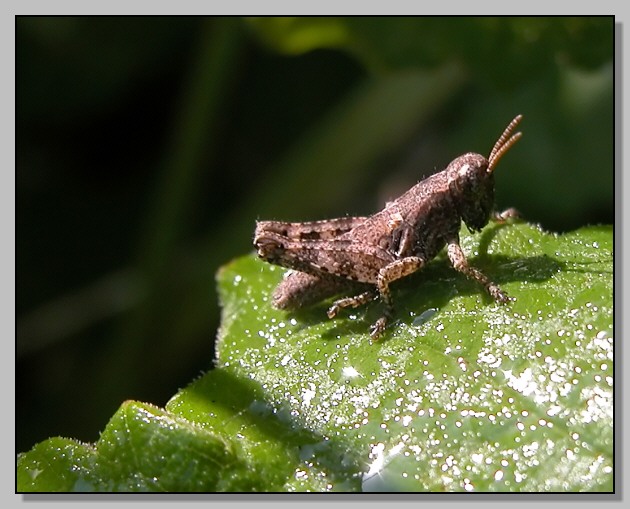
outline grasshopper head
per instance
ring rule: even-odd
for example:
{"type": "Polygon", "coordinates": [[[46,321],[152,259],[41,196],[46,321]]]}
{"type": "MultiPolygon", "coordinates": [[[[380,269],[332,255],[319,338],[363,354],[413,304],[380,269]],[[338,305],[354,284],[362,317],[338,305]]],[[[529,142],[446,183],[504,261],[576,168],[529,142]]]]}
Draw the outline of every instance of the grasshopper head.
{"type": "Polygon", "coordinates": [[[498,162],[505,153],[521,136],[521,132],[513,133],[516,127],[522,119],[522,115],[518,115],[511,121],[495,144],[488,158],[476,153],[467,153],[452,161],[447,169],[448,183],[452,198],[460,216],[471,231],[479,231],[488,223],[494,204],[494,170],[498,162]]]}
{"type": "Polygon", "coordinates": [[[472,153],[467,153],[455,159],[447,169],[448,186],[454,204],[460,217],[471,231],[479,231],[488,223],[494,204],[494,177],[492,172],[488,171],[489,163],[487,159],[480,154],[472,153]]]}

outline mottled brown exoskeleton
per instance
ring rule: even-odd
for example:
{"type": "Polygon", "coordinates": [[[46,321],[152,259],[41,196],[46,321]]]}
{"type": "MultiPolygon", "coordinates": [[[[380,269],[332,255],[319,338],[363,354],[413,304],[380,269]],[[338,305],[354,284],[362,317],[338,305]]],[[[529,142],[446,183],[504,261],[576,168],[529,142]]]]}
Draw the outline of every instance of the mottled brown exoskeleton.
{"type": "Polygon", "coordinates": [[[510,300],[506,293],[481,272],[469,265],[459,243],[459,233],[462,220],[470,231],[480,231],[493,217],[500,220],[514,213],[513,208],[502,214],[493,213],[494,199],[494,170],[499,160],[522,135],[513,131],[521,119],[519,114],[507,127],[494,146],[488,158],[476,153],[467,153],[453,160],[446,169],[421,181],[379,212],[369,217],[347,217],[321,221],[297,223],[273,221],[258,221],[253,241],[259,257],[268,262],[293,269],[287,273],[273,294],[273,305],[280,309],[296,309],[344,293],[354,295],[336,300],[327,311],[331,319],[343,308],[360,306],[378,297],[385,303],[384,315],[371,326],[371,336],[375,339],[381,335],[393,312],[393,304],[389,286],[394,281],[420,270],[446,246],[448,258],[455,269],[481,284],[495,301],[504,303],[510,300]]]}

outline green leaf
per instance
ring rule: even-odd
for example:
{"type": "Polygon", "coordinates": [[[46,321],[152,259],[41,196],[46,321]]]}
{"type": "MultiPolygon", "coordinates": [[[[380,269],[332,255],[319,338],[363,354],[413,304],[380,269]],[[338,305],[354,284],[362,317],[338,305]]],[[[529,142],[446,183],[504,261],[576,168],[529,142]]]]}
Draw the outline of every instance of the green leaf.
{"type": "Polygon", "coordinates": [[[49,439],[18,457],[18,491],[556,491],[612,491],[613,487],[613,420],[612,227],[590,227],[558,237],[526,224],[488,226],[479,236],[462,232],[462,244],[472,262],[517,300],[504,306],[491,302],[474,283],[452,270],[443,256],[431,262],[425,270],[392,286],[397,311],[384,339],[371,343],[367,330],[382,310],[378,302],[328,321],[325,315],[326,303],[292,315],[270,308],[270,295],[284,271],[248,256],[235,260],[217,274],[223,311],[216,367],[175,395],[164,409],[131,401],[122,405],[93,447],[62,439],[49,439]]]}
{"type": "Polygon", "coordinates": [[[24,492],[38,491],[43,492],[58,492],[81,491],[79,486],[82,475],[88,476],[95,452],[91,446],[69,439],[56,437],[47,440],[35,446],[27,453],[19,454],[17,464],[17,492],[24,492]]]}

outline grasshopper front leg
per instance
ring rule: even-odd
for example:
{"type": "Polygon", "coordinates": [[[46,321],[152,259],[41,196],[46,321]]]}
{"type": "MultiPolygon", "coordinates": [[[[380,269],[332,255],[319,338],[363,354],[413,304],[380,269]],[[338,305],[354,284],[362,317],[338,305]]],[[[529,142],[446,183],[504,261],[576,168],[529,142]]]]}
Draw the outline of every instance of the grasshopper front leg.
{"type": "Polygon", "coordinates": [[[459,244],[459,238],[455,237],[448,242],[447,249],[447,255],[452,265],[457,271],[478,282],[495,301],[502,303],[508,303],[511,299],[497,284],[493,282],[479,270],[469,265],[467,260],[459,244]]]}

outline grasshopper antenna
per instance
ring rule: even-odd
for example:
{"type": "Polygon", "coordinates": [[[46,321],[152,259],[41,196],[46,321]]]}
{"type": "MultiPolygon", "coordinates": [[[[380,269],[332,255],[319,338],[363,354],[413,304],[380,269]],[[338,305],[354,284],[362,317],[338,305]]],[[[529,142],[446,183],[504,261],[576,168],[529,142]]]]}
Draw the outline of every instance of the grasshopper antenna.
{"type": "Polygon", "coordinates": [[[501,158],[518,140],[523,134],[519,132],[512,134],[514,130],[521,120],[523,116],[519,114],[511,121],[495,144],[488,159],[489,163],[487,171],[491,173],[494,169],[501,158]]]}

